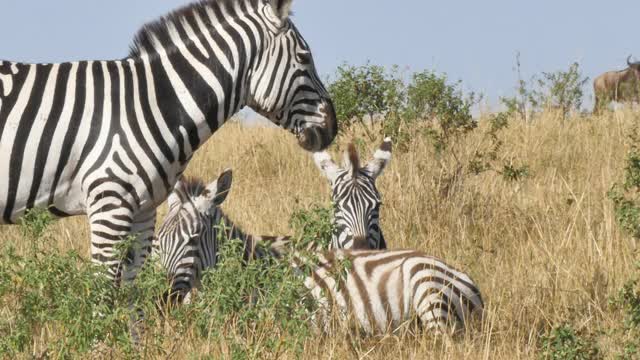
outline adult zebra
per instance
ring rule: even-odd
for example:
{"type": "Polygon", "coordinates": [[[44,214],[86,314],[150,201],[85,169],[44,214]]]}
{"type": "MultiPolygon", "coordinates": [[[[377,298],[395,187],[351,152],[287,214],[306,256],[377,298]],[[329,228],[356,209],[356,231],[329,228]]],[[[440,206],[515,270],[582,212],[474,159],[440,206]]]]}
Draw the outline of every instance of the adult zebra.
{"type": "Polygon", "coordinates": [[[332,200],[334,208],[334,228],[331,243],[331,248],[338,249],[386,249],[387,247],[380,225],[380,216],[381,196],[376,186],[376,180],[383,171],[391,159],[392,143],[390,138],[385,138],[383,142],[375,152],[372,159],[365,166],[361,166],[358,154],[354,145],[349,143],[348,149],[344,154],[343,167],[334,163],[330,155],[325,151],[313,153],[314,159],[317,166],[329,181],[332,188],[332,200]]]}
{"type": "Polygon", "coordinates": [[[129,56],[123,60],[74,62],[57,64],[0,63],[0,222],[10,224],[32,207],[48,207],[57,217],[88,214],[91,231],[91,253],[93,261],[107,265],[112,278],[131,280],[149,252],[153,235],[157,206],[165,200],[196,150],[229,118],[246,105],[297,136],[301,147],[307,150],[319,150],[329,145],[335,137],[337,126],[332,103],[316,72],[309,47],[289,18],[291,0],[206,0],[185,7],[143,27],[136,36],[129,56]],[[114,246],[133,233],[137,241],[123,262],[114,246]]]}
{"type": "MultiPolygon", "coordinates": [[[[352,315],[367,333],[393,331],[401,324],[414,316],[418,317],[425,328],[445,332],[463,329],[472,317],[481,317],[484,306],[479,289],[467,274],[456,270],[439,259],[411,250],[353,250],[336,249],[325,252],[315,251],[310,255],[294,251],[289,258],[294,268],[310,270],[299,272],[304,278],[304,283],[319,306],[322,324],[327,325],[331,310],[338,309],[341,315],[352,315]],[[352,265],[343,269],[342,264],[352,265]]],[[[207,185],[196,179],[181,181],[169,199],[169,212],[159,230],[158,239],[154,248],[172,281],[172,300],[189,302],[193,288],[198,288],[203,270],[217,265],[218,238],[239,239],[245,243],[245,256],[247,260],[269,256],[284,257],[289,251],[289,237],[257,237],[243,233],[218,207],[225,199],[231,185],[231,171],[226,169],[217,180],[207,185]]]]}

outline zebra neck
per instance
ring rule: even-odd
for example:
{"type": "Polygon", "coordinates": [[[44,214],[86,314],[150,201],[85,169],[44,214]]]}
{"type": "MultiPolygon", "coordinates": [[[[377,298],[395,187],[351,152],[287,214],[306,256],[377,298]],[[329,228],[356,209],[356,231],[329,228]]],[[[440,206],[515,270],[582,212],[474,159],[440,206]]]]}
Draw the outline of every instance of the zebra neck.
{"type": "Polygon", "coordinates": [[[222,235],[222,240],[241,240],[244,244],[252,237],[246,234],[243,230],[236,226],[234,222],[227,216],[220,211],[219,212],[214,220],[213,224],[218,227],[219,234],[222,235]]]}
{"type": "Polygon", "coordinates": [[[265,35],[260,28],[256,31],[240,28],[236,24],[250,22],[248,18],[255,15],[259,2],[252,0],[203,2],[184,9],[142,29],[136,38],[131,54],[131,59],[150,73],[155,84],[155,96],[165,121],[176,137],[188,138],[184,146],[187,159],[220,127],[246,104],[248,77],[260,53],[265,35]],[[193,25],[185,19],[192,19],[193,25]]]}

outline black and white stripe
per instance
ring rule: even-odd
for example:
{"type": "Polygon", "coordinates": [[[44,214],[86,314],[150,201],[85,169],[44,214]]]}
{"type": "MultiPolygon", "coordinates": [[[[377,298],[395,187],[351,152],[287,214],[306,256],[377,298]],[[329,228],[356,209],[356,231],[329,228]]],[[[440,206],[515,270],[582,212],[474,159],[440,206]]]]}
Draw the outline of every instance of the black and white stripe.
{"type": "Polygon", "coordinates": [[[123,274],[126,280],[131,280],[149,252],[153,233],[157,206],[165,200],[196,150],[231,116],[247,105],[297,136],[303,149],[315,151],[327,147],[336,135],[336,119],[328,94],[317,76],[308,46],[288,17],[291,0],[204,0],[174,12],[144,27],[136,37],[130,54],[126,59],[111,61],[88,61],[54,64],[0,63],[0,223],[13,223],[31,207],[46,207],[57,216],[88,214],[91,228],[91,251],[94,262],[108,265],[111,276],[118,277],[123,267],[115,245],[131,234],[137,235],[137,243],[127,255],[123,274]]]}
{"type": "Polygon", "coordinates": [[[331,248],[340,249],[386,249],[387,247],[380,225],[380,216],[381,196],[376,187],[375,181],[390,161],[392,144],[390,138],[386,138],[374,154],[373,158],[364,167],[360,166],[359,157],[354,145],[350,144],[344,156],[343,166],[341,167],[334,163],[329,154],[325,151],[313,153],[316,164],[323,174],[330,182],[332,189],[332,200],[334,208],[334,230],[331,243],[331,248]]]}
{"type": "Polygon", "coordinates": [[[288,237],[254,237],[247,235],[237,228],[230,219],[225,216],[219,206],[225,200],[230,188],[232,180],[232,172],[229,168],[221,174],[216,181],[206,185],[199,179],[184,179],[179,181],[168,199],[169,210],[159,229],[156,240],[153,244],[154,255],[157,256],[168,275],[171,282],[171,294],[173,299],[179,302],[189,302],[192,289],[199,288],[203,270],[216,267],[217,262],[219,239],[241,239],[245,242],[255,243],[265,241],[288,240],[288,237]]]}
{"type": "MultiPolygon", "coordinates": [[[[319,306],[317,322],[327,328],[334,311],[338,309],[341,320],[354,318],[366,334],[392,332],[404,324],[417,318],[422,328],[440,333],[452,333],[467,328],[471,320],[482,320],[484,304],[478,287],[468,275],[453,268],[440,259],[412,250],[357,250],[336,249],[308,254],[295,251],[289,254],[293,266],[305,274],[304,283],[319,306]]],[[[269,250],[257,252],[257,257],[272,253],[283,258],[289,251],[287,241],[275,241],[270,243],[269,250]]]]}
{"type": "MultiPolygon", "coordinates": [[[[478,288],[468,275],[455,269],[438,259],[412,250],[354,250],[334,249],[326,252],[318,251],[308,254],[295,251],[288,257],[295,268],[300,269],[300,276],[304,276],[304,282],[319,306],[320,322],[326,325],[333,309],[338,309],[343,318],[352,315],[367,333],[392,331],[405,322],[417,317],[425,328],[444,332],[464,328],[472,316],[482,316],[484,305],[478,288]]],[[[285,257],[291,240],[287,237],[271,238],[249,236],[240,231],[229,218],[225,217],[219,207],[230,185],[230,172],[226,171],[217,181],[205,187],[201,182],[194,182],[185,189],[178,187],[171,203],[170,213],[165,220],[158,237],[158,251],[174,282],[172,288],[178,299],[184,298],[188,300],[191,289],[198,285],[203,269],[215,267],[216,263],[217,240],[221,230],[225,238],[240,239],[245,243],[245,259],[262,258],[268,256],[285,257]],[[222,221],[224,228],[214,226],[222,221]]]]}

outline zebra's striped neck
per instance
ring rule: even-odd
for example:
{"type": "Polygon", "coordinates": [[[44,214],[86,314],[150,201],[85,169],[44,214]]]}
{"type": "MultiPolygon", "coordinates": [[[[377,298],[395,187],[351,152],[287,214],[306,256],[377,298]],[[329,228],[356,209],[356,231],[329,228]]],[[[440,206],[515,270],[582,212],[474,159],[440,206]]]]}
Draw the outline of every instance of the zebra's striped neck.
{"type": "Polygon", "coordinates": [[[241,24],[253,23],[258,16],[260,0],[220,0],[216,1],[203,1],[187,6],[172,13],[155,22],[144,26],[136,36],[128,61],[137,67],[151,72],[157,79],[156,89],[172,89],[176,96],[155,95],[159,98],[179,100],[175,103],[158,104],[167,115],[164,119],[175,136],[188,137],[188,143],[183,144],[181,160],[185,161],[226,121],[246,105],[248,77],[265,40],[265,24],[256,24],[255,28],[247,28],[241,24]]]}

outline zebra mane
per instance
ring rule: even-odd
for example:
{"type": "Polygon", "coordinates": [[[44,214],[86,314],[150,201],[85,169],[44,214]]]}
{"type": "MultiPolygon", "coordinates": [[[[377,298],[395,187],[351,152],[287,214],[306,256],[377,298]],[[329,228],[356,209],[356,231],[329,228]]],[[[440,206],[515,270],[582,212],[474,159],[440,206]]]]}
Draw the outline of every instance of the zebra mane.
{"type": "Polygon", "coordinates": [[[357,176],[360,170],[360,165],[359,156],[356,148],[354,144],[353,143],[349,143],[347,153],[348,158],[352,168],[350,169],[344,169],[351,172],[353,178],[354,180],[357,176]]]}
{"type": "Polygon", "coordinates": [[[196,14],[200,16],[206,27],[212,26],[211,20],[206,11],[214,6],[218,8],[232,8],[237,9],[239,5],[251,6],[255,7],[260,0],[199,0],[199,1],[186,5],[142,26],[135,36],[132,44],[130,47],[129,57],[138,57],[145,53],[154,54],[155,52],[152,39],[155,37],[163,43],[169,43],[169,41],[164,39],[169,39],[169,25],[179,23],[184,20],[191,18],[196,14]]]}
{"type": "Polygon", "coordinates": [[[206,188],[206,184],[200,179],[196,177],[184,177],[181,181],[182,186],[182,190],[184,194],[190,197],[196,197],[202,195],[206,188]]]}

